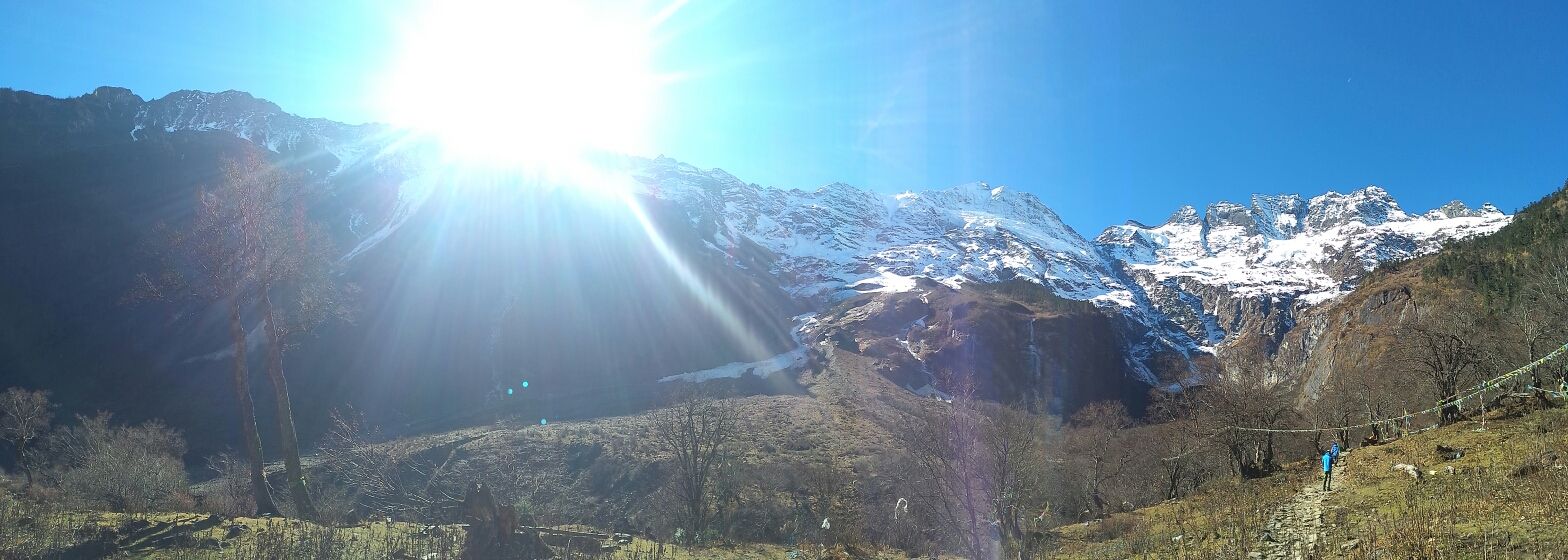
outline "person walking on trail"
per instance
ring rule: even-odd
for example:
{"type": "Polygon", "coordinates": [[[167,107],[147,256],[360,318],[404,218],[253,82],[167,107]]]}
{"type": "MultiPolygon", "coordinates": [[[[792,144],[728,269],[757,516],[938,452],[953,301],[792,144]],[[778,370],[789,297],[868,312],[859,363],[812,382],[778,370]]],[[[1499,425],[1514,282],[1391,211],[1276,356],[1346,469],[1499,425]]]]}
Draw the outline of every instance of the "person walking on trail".
{"type": "Polygon", "coordinates": [[[1323,491],[1331,491],[1332,464],[1333,456],[1332,452],[1325,452],[1322,458],[1322,463],[1324,475],[1323,491]]]}
{"type": "Polygon", "coordinates": [[[1340,455],[1340,448],[1337,442],[1333,444],[1330,452],[1332,456],[1332,460],[1333,464],[1337,466],[1339,462],[1338,458],[1340,455]]]}

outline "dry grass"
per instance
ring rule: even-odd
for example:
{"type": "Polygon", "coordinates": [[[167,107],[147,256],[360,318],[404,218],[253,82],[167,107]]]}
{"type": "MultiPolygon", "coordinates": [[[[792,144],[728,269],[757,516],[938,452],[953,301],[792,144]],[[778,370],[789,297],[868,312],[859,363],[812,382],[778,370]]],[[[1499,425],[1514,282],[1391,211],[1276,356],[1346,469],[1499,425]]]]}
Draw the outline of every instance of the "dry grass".
{"type": "Polygon", "coordinates": [[[1245,481],[1233,479],[1214,482],[1199,493],[1184,499],[1170,501],[1130,513],[1118,514],[1101,521],[1069,525],[1055,529],[1047,536],[1046,558],[1168,558],[1221,559],[1244,558],[1253,550],[1259,535],[1273,511],[1293,497],[1312,475],[1309,464],[1301,462],[1287,466],[1284,472],[1269,478],[1245,481]]]}
{"type": "Polygon", "coordinates": [[[4,539],[0,543],[0,558],[58,559],[62,560],[110,557],[173,560],[222,559],[259,560],[270,559],[455,558],[461,546],[461,530],[454,527],[429,527],[397,523],[378,523],[347,527],[330,527],[283,519],[222,518],[216,515],[172,513],[135,515],[86,512],[34,512],[42,516],[4,517],[4,539]]]}
{"type": "MultiPolygon", "coordinates": [[[[1474,420],[1415,435],[1385,445],[1355,449],[1343,456],[1335,491],[1323,502],[1324,518],[1317,553],[1318,558],[1568,558],[1568,466],[1568,408],[1507,417],[1508,412],[1494,412],[1483,432],[1474,420]],[[1466,450],[1463,457],[1445,461],[1436,449],[1438,445],[1466,450]],[[1399,463],[1416,465],[1423,475],[1419,481],[1391,467],[1399,463]]],[[[1098,523],[1072,525],[1054,530],[1048,558],[1246,558],[1271,513],[1319,475],[1314,460],[1290,465],[1282,473],[1263,480],[1220,482],[1187,499],[1164,503],[1098,523]],[[1114,521],[1121,517],[1136,517],[1141,523],[1114,521]]]]}
{"type": "Polygon", "coordinates": [[[1513,557],[1562,559],[1568,549],[1568,467],[1568,409],[1540,411],[1517,418],[1490,420],[1482,433],[1477,422],[1464,422],[1376,448],[1359,450],[1347,458],[1350,471],[1356,474],[1356,486],[1327,505],[1325,524],[1328,549],[1335,557],[1358,558],[1387,557],[1457,558],[1513,557]],[[1438,444],[1466,450],[1464,457],[1446,462],[1435,450],[1438,444]],[[1396,463],[1416,464],[1423,476],[1419,482],[1391,468],[1396,463]],[[1528,475],[1514,476],[1522,465],[1536,465],[1528,475]]]}

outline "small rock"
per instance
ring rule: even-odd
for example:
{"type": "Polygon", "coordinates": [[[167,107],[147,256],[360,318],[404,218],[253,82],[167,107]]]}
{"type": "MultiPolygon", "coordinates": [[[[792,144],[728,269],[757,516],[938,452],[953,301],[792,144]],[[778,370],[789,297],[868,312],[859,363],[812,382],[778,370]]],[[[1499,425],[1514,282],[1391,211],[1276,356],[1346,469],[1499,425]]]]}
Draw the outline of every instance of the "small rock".
{"type": "Polygon", "coordinates": [[[1347,551],[1355,549],[1359,544],[1359,539],[1351,539],[1339,545],[1340,550],[1347,551]]]}

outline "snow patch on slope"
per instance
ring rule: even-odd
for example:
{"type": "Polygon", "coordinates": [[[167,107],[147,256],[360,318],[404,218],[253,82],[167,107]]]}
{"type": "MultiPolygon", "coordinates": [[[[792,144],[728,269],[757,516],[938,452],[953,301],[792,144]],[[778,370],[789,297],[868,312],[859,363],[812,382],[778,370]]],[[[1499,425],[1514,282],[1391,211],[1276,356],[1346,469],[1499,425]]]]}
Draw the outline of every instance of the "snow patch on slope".
{"type": "Polygon", "coordinates": [[[805,336],[816,326],[815,314],[808,313],[792,318],[798,324],[790,334],[798,346],[787,352],[762,360],[751,362],[733,362],[709,369],[667,376],[659,379],[658,382],[684,381],[697,383],[720,378],[739,378],[747,372],[764,379],[775,373],[805,366],[810,359],[808,350],[804,343],[805,336]]]}
{"type": "Polygon", "coordinates": [[[1190,292],[1198,286],[1236,298],[1275,298],[1310,306],[1329,301],[1353,290],[1362,275],[1382,261],[1412,258],[1438,251],[1446,241],[1496,232],[1512,219],[1489,204],[1473,210],[1457,200],[1419,216],[1406,213],[1384,189],[1371,186],[1346,194],[1331,192],[1306,200],[1297,195],[1253,195],[1250,207],[1222,201],[1209,205],[1204,212],[1185,205],[1162,225],[1151,227],[1133,222],[1108,228],[1095,240],[1101,251],[1148,292],[1166,294],[1165,304],[1195,310],[1199,324],[1183,325],[1197,336],[1206,336],[1208,344],[1220,343],[1228,334],[1215,322],[1214,311],[1202,308],[1204,299],[1190,292]]]}
{"type": "Polygon", "coordinates": [[[380,228],[362,238],[355,247],[340,259],[345,262],[377,245],[388,237],[405,223],[419,210],[435,191],[440,181],[432,174],[427,173],[407,179],[399,187],[394,208],[387,219],[380,228]]]}
{"type": "Polygon", "coordinates": [[[747,184],[720,170],[702,170],[664,158],[645,162],[636,172],[648,195],[677,203],[728,232],[741,234],[779,256],[776,273],[795,279],[788,286],[797,297],[829,300],[859,291],[901,291],[912,289],[914,276],[936,279],[956,287],[966,280],[986,282],[1022,278],[1048,286],[1066,298],[1124,307],[1136,305],[1136,299],[1090,242],[1076,233],[1033,195],[977,182],[942,190],[883,195],[835,182],[812,191],[771,189],[747,184]]]}

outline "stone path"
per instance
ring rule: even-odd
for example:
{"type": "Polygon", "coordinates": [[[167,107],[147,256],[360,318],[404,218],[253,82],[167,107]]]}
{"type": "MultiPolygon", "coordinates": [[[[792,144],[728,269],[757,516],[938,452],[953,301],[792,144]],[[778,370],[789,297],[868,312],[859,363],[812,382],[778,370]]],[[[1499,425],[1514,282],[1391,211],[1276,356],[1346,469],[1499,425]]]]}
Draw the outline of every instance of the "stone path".
{"type": "MultiPolygon", "coordinates": [[[[1322,501],[1334,491],[1326,492],[1321,490],[1321,479],[1302,489],[1290,502],[1280,507],[1270,518],[1260,538],[1258,549],[1250,557],[1268,560],[1303,560],[1311,557],[1318,544],[1323,514],[1322,501]]],[[[1335,480],[1335,490],[1339,488],[1340,480],[1335,480]]]]}

